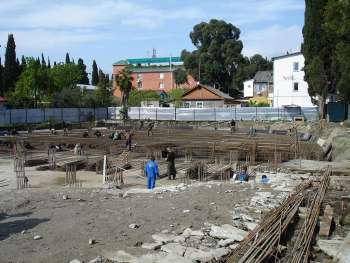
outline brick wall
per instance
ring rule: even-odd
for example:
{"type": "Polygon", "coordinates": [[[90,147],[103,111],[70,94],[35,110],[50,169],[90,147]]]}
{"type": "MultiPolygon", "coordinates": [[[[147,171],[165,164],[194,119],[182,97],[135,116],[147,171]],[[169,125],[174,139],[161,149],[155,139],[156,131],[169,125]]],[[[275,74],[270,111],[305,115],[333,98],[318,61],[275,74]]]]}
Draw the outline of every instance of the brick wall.
{"type": "MultiPolygon", "coordinates": [[[[160,72],[138,72],[140,73],[134,72],[132,73],[133,81],[133,88],[140,90],[147,90],[162,91],[169,92],[173,88],[177,88],[176,86],[174,76],[172,79],[172,74],[170,71],[164,72],[158,71],[160,72]],[[142,81],[142,88],[138,89],[138,84],[137,80],[139,76],[142,81]],[[163,79],[159,78],[161,73],[163,74],[163,79]],[[163,83],[163,86],[160,84],[163,83]]],[[[118,74],[125,66],[113,66],[113,80],[114,96],[121,97],[121,93],[115,81],[114,76],[118,74]]],[[[179,86],[178,88],[183,88],[188,89],[194,87],[196,83],[192,76],[188,75],[188,83],[179,86]]]]}

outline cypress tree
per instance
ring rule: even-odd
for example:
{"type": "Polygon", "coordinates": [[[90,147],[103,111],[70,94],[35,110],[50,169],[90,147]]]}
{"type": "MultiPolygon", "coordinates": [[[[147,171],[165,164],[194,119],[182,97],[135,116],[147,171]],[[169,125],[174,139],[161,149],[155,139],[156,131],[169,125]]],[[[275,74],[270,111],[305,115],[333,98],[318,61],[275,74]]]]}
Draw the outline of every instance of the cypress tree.
{"type": "Polygon", "coordinates": [[[1,60],[1,56],[0,58],[0,94],[3,94],[3,68],[1,60]]]}
{"type": "Polygon", "coordinates": [[[50,70],[51,66],[49,57],[48,56],[48,62],[47,66],[50,70]]]}
{"type": "Polygon", "coordinates": [[[24,66],[26,65],[26,60],[24,56],[25,55],[22,55],[21,60],[21,65],[24,66]]]}
{"type": "Polygon", "coordinates": [[[57,64],[56,61],[54,61],[54,68],[57,64]]]}
{"type": "Polygon", "coordinates": [[[41,65],[42,67],[46,67],[46,63],[43,53],[41,55],[41,65]]]}
{"type": "Polygon", "coordinates": [[[83,59],[79,58],[78,61],[78,68],[80,69],[81,73],[81,79],[79,81],[80,85],[81,84],[89,85],[89,80],[88,75],[86,71],[86,65],[84,63],[83,59]]]}
{"type": "Polygon", "coordinates": [[[68,52],[66,53],[65,62],[66,64],[70,64],[71,63],[69,53],[68,52]]]}
{"type": "Polygon", "coordinates": [[[3,75],[3,79],[4,87],[3,85],[2,95],[3,95],[8,91],[14,88],[15,84],[16,80],[17,82],[19,70],[18,69],[18,65],[16,61],[16,46],[13,34],[9,34],[6,48],[5,57],[4,70],[3,75]]]}
{"type": "Polygon", "coordinates": [[[97,85],[99,81],[98,70],[97,64],[95,60],[93,60],[92,71],[92,79],[91,84],[96,86],[97,85]]]}
{"type": "Polygon", "coordinates": [[[21,64],[18,58],[16,59],[16,63],[17,67],[16,65],[17,71],[17,80],[22,72],[22,69],[21,64]]]}
{"type": "Polygon", "coordinates": [[[335,91],[335,77],[333,72],[332,61],[334,47],[332,45],[332,41],[327,40],[327,35],[323,27],[324,21],[324,11],[328,0],[306,0],[305,17],[305,21],[303,30],[304,42],[302,45],[302,52],[305,58],[305,79],[308,83],[309,88],[308,89],[309,94],[316,100],[318,96],[318,102],[321,118],[325,118],[325,102],[329,93],[335,91]],[[324,75],[320,75],[321,71],[324,75]]]}

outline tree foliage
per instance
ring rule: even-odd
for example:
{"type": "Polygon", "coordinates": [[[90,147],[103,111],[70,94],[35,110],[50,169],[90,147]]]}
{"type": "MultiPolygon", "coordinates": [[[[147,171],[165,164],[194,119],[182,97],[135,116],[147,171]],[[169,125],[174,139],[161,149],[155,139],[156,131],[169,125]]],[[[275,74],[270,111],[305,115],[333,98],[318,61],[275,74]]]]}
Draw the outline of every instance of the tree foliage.
{"type": "Polygon", "coordinates": [[[63,90],[65,88],[72,88],[76,86],[76,85],[82,77],[82,73],[77,65],[70,63],[71,64],[66,64],[60,63],[51,69],[51,75],[53,79],[54,85],[56,90],[59,91],[63,90]]]}
{"type": "Polygon", "coordinates": [[[177,87],[185,83],[187,83],[188,79],[187,80],[187,75],[188,75],[186,70],[182,68],[177,68],[174,72],[174,76],[176,87],[177,87]]]}
{"type": "Polygon", "coordinates": [[[169,92],[170,101],[176,106],[174,107],[179,107],[181,106],[182,96],[184,92],[183,89],[177,88],[173,89],[169,92]]]}
{"type": "Polygon", "coordinates": [[[17,62],[16,55],[16,46],[13,34],[9,34],[6,48],[5,57],[4,69],[3,76],[4,85],[1,94],[4,94],[15,87],[15,84],[18,79],[19,75],[19,66],[17,62]]]}
{"type": "Polygon", "coordinates": [[[202,83],[214,86],[233,95],[238,93],[238,86],[236,88],[234,79],[238,66],[242,61],[243,57],[241,53],[243,46],[242,42],[240,39],[240,30],[230,23],[220,20],[213,19],[208,22],[210,23],[203,22],[194,26],[193,30],[190,35],[192,42],[196,48],[193,52],[183,51],[181,55],[185,66],[192,76],[202,83]]]}
{"type": "Polygon", "coordinates": [[[155,91],[150,90],[146,91],[131,90],[128,101],[128,105],[131,106],[140,107],[142,101],[159,100],[160,98],[159,94],[155,91]]]}
{"type": "Polygon", "coordinates": [[[345,100],[350,101],[350,88],[349,84],[350,76],[350,7],[350,1],[333,0],[329,0],[325,8],[325,17],[324,28],[329,40],[330,39],[335,47],[332,51],[333,51],[333,57],[332,71],[335,72],[334,74],[336,81],[334,84],[342,98],[345,100]]]}
{"type": "Polygon", "coordinates": [[[333,42],[326,33],[324,26],[324,12],[328,0],[306,0],[305,17],[305,22],[303,30],[304,42],[302,46],[302,51],[305,58],[305,79],[308,83],[308,91],[313,100],[314,101],[318,102],[322,119],[325,115],[324,106],[328,94],[335,91],[335,82],[336,80],[333,61],[333,56],[334,44],[333,42]],[[320,76],[320,72],[325,75],[320,76]]]}
{"type": "Polygon", "coordinates": [[[263,57],[259,54],[256,54],[249,58],[248,57],[244,57],[236,73],[234,83],[237,88],[237,89],[241,90],[243,87],[243,82],[250,79],[254,78],[256,72],[261,71],[273,70],[273,65],[272,61],[268,59],[263,57]]]}
{"type": "Polygon", "coordinates": [[[78,61],[77,65],[81,73],[81,79],[79,79],[78,83],[81,84],[89,85],[89,81],[88,74],[86,71],[86,64],[85,66],[84,62],[82,58],[79,58],[78,61]]]}
{"type": "Polygon", "coordinates": [[[67,51],[65,59],[65,64],[70,64],[71,63],[69,54],[67,51]]]}
{"type": "Polygon", "coordinates": [[[19,107],[38,107],[38,103],[45,101],[53,92],[53,82],[51,79],[49,71],[45,68],[40,65],[34,58],[28,58],[24,69],[17,82],[14,90],[9,92],[6,96],[9,103],[14,106],[19,107]]]}
{"type": "Polygon", "coordinates": [[[122,108],[121,112],[123,119],[127,119],[128,117],[127,111],[128,107],[128,103],[129,95],[132,89],[132,84],[133,78],[129,69],[128,68],[124,68],[120,73],[116,75],[115,79],[118,86],[122,94],[122,108]]]}
{"type": "Polygon", "coordinates": [[[4,86],[3,81],[3,68],[1,60],[1,56],[0,58],[0,95],[2,94],[3,88],[3,84],[4,86]]]}
{"type": "Polygon", "coordinates": [[[95,60],[93,60],[92,69],[92,79],[91,84],[93,85],[97,85],[99,80],[98,75],[98,69],[97,64],[95,60]]]}

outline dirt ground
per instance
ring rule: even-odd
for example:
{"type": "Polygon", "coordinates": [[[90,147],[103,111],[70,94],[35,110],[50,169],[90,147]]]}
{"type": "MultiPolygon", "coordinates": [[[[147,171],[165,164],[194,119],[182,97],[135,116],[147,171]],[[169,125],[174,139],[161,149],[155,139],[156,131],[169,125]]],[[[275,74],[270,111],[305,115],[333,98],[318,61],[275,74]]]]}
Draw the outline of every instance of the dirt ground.
{"type": "MultiPolygon", "coordinates": [[[[144,189],[145,180],[131,173],[130,178],[131,186],[126,189],[107,189],[101,188],[100,177],[92,172],[78,171],[78,177],[83,180],[83,188],[71,188],[62,186],[64,172],[52,171],[38,172],[33,168],[29,168],[28,173],[33,188],[22,190],[3,189],[0,193],[0,262],[69,262],[74,259],[85,262],[112,251],[123,250],[136,256],[150,253],[151,252],[138,246],[142,243],[152,242],[152,235],[163,231],[180,235],[185,228],[200,229],[209,223],[217,225],[232,224],[232,211],[238,206],[246,208],[258,191],[279,193],[283,191],[288,191],[288,187],[276,177],[269,186],[263,186],[252,182],[244,184],[238,184],[218,182],[197,183],[187,186],[181,184],[180,180],[170,181],[163,179],[157,181],[158,188],[152,192],[144,189]],[[136,224],[141,227],[135,229],[130,229],[129,224],[136,224]],[[95,239],[97,244],[89,245],[89,239],[95,239]],[[35,235],[40,235],[42,239],[34,240],[35,235]],[[66,201],[64,195],[68,197],[66,201]]],[[[2,169],[0,175],[4,178],[5,173],[9,179],[13,174],[12,161],[7,158],[0,161],[2,169]]],[[[294,186],[297,182],[288,178],[284,178],[294,186]]],[[[14,181],[12,180],[9,188],[13,188],[14,181]]]]}

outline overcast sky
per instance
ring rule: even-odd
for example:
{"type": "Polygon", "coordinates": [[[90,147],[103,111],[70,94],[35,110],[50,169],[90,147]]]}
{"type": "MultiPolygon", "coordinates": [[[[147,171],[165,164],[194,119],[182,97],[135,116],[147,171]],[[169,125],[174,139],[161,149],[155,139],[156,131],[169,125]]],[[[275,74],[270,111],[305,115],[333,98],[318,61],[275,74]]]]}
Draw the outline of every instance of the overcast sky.
{"type": "Polygon", "coordinates": [[[157,56],[178,56],[183,48],[192,51],[193,47],[189,38],[189,33],[195,24],[215,18],[230,22],[241,29],[241,36],[244,46],[243,53],[248,56],[258,53],[270,57],[283,54],[287,51],[299,51],[302,40],[302,28],[304,20],[304,0],[0,0],[0,36],[1,54],[3,58],[8,33],[13,33],[15,38],[18,56],[38,56],[43,52],[45,56],[50,56],[51,61],[63,61],[67,51],[76,60],[80,57],[84,59],[90,70],[92,59],[96,59],[98,65],[106,72],[110,72],[112,63],[120,59],[151,56],[153,47],[157,50],[157,56]]]}

